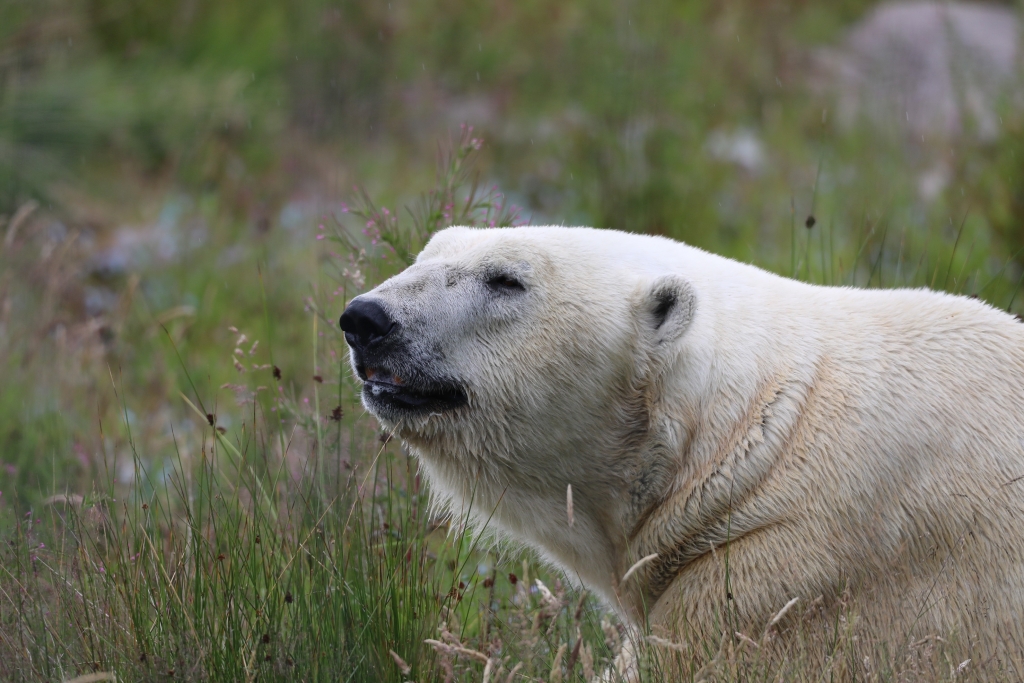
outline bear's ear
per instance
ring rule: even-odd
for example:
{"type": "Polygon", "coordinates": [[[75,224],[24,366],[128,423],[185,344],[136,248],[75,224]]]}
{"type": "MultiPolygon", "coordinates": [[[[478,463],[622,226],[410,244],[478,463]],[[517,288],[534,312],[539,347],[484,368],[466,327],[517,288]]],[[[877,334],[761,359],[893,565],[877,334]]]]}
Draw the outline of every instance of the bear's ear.
{"type": "Polygon", "coordinates": [[[643,318],[641,322],[654,345],[669,343],[681,337],[691,322],[696,308],[696,295],[691,285],[679,276],[670,275],[658,278],[647,287],[641,308],[643,318]]]}

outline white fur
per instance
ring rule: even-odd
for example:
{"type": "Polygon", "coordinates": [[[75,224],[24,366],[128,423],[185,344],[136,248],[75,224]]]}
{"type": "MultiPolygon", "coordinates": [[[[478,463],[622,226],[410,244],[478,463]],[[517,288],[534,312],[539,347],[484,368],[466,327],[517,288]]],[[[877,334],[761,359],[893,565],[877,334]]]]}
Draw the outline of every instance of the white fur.
{"type": "Polygon", "coordinates": [[[725,591],[720,552],[728,542],[731,593],[741,621],[759,629],[793,597],[835,599],[846,585],[863,595],[863,624],[899,638],[912,633],[957,632],[974,646],[1019,652],[1024,596],[1024,486],[1024,447],[1024,325],[982,302],[923,290],[867,290],[806,285],[666,239],[584,228],[533,227],[485,230],[452,228],[436,234],[412,267],[365,295],[383,303],[433,365],[464,384],[470,403],[455,411],[389,422],[418,456],[436,495],[481,521],[529,545],[600,594],[627,618],[713,634],[725,591]],[[516,273],[527,289],[514,295],[494,294],[483,282],[496,269],[516,273]],[[623,585],[619,580],[639,558],[659,553],[623,585]],[[575,523],[570,527],[566,511],[566,485],[572,485],[575,523]]]}

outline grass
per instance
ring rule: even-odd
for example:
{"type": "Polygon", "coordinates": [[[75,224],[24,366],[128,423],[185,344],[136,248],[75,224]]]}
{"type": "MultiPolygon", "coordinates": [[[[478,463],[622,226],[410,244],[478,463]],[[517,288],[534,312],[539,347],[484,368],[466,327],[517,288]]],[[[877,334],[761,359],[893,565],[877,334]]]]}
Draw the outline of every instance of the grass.
{"type": "MultiPolygon", "coordinates": [[[[324,260],[316,282],[331,282],[306,298],[307,356],[282,370],[284,354],[268,292],[274,277],[261,265],[250,279],[251,330],[218,323],[228,335],[214,366],[190,367],[191,350],[180,328],[194,314],[173,309],[149,317],[149,342],[161,349],[162,374],[177,377],[179,411],[160,434],[134,410],[122,367],[108,366],[102,393],[110,402],[98,423],[100,453],[81,467],[93,476],[89,488],[72,486],[68,477],[52,476],[50,490],[16,482],[17,501],[0,497],[0,602],[0,677],[11,681],[70,680],[233,680],[453,681],[586,680],[609,666],[629,638],[639,643],[643,677],[658,681],[664,667],[681,666],[696,681],[710,673],[732,680],[805,680],[825,657],[826,669],[841,678],[868,674],[870,666],[837,654],[851,643],[839,623],[831,639],[810,633],[795,660],[760,653],[773,638],[771,626],[761,638],[697,645],[698,657],[684,657],[672,641],[625,630],[599,603],[520,552],[494,546],[463,529],[465,518],[435,518],[414,460],[362,413],[333,316],[346,298],[403,267],[435,229],[450,222],[504,226],[518,219],[496,190],[480,191],[472,167],[481,144],[467,127],[452,150],[440,157],[435,187],[406,212],[387,210],[362,192],[353,206],[320,224],[314,242],[333,258],[324,260]]],[[[962,219],[951,249],[926,238],[922,249],[890,234],[886,216],[866,224],[858,242],[839,247],[828,222],[793,216],[789,271],[806,281],[863,286],[927,286],[1014,298],[1019,290],[1002,281],[1005,265],[976,266],[974,250],[960,251],[969,218],[962,219]]],[[[5,437],[20,456],[15,472],[39,472],[38,461],[56,468],[63,460],[45,455],[74,445],[64,413],[46,409],[5,437]]],[[[51,252],[43,264],[40,307],[62,287],[60,256],[51,252]]],[[[915,671],[912,663],[884,656],[894,677],[915,671]]],[[[140,321],[124,318],[121,331],[140,321]]]]}
{"type": "MultiPolygon", "coordinates": [[[[398,680],[476,680],[486,667],[493,681],[515,676],[550,676],[555,660],[592,670],[611,660],[614,650],[605,643],[602,608],[517,553],[503,555],[460,529],[463,521],[433,518],[414,460],[362,415],[339,335],[320,313],[348,288],[399,266],[439,222],[455,215],[469,222],[509,224],[515,216],[498,195],[465,186],[478,143],[468,130],[439,168],[438,188],[424,196],[410,230],[365,196],[353,213],[370,226],[358,231],[339,223],[324,242],[360,255],[337,273],[339,287],[306,301],[313,342],[304,386],[284,381],[273,347],[231,327],[233,345],[222,356],[236,378],[211,392],[191,373],[171,316],[156,316],[166,362],[177,364],[186,388],[178,397],[190,418],[168,425],[163,453],[145,453],[130,399],[123,394],[124,377],[111,367],[107,389],[115,398],[124,457],[103,460],[88,493],[50,490],[32,497],[30,483],[21,486],[26,515],[1,498],[3,557],[0,570],[0,676],[7,680],[62,680],[114,672],[120,680],[398,680]]],[[[272,331],[272,316],[262,292],[264,330],[272,331]]],[[[25,450],[30,458],[46,446],[25,450]]]]}
{"type": "MultiPolygon", "coordinates": [[[[415,466],[360,408],[336,322],[345,301],[405,266],[433,231],[450,223],[566,222],[661,233],[810,282],[863,287],[928,287],[979,297],[1016,313],[1024,310],[1021,113],[1004,106],[1005,135],[995,144],[970,139],[907,141],[895,130],[836,124],[827,100],[801,86],[792,66],[805,48],[831,41],[871,3],[652,2],[498,3],[479,7],[423,2],[367,3],[145,3],[0,0],[0,498],[0,679],[50,682],[110,673],[120,680],[482,680],[587,680],[632,638],[601,605],[523,551],[491,545],[432,513],[415,466]],[[707,151],[710,135],[750,128],[765,146],[768,161],[760,171],[743,171],[707,151]],[[949,185],[931,202],[919,198],[915,180],[936,160],[948,165],[949,185]],[[435,142],[463,110],[476,128],[455,132],[432,169],[435,142]],[[434,175],[433,191],[410,200],[434,175]]],[[[903,654],[881,654],[864,666],[839,623],[830,634],[808,634],[799,651],[769,656],[771,632],[728,643],[701,643],[684,670],[730,680],[810,680],[827,659],[836,678],[963,680],[958,661],[925,671],[903,654]]],[[[654,641],[640,664],[651,681],[679,654],[674,643],[654,641]]]]}

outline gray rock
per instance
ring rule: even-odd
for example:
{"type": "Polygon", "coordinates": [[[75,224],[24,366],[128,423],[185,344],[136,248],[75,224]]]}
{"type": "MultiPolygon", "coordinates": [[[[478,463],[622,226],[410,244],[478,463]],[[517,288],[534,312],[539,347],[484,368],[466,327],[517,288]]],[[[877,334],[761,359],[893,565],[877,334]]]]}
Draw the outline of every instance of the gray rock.
{"type": "Polygon", "coordinates": [[[849,32],[840,47],[820,51],[816,56],[817,70],[838,94],[838,119],[847,125],[864,116],[883,126],[898,125],[917,138],[923,135],[958,135],[973,129],[981,139],[994,139],[1000,131],[998,111],[1003,99],[1014,95],[1012,86],[1020,81],[1018,64],[1020,29],[1017,13],[1008,7],[977,3],[952,3],[919,1],[886,3],[875,8],[849,32]]]}

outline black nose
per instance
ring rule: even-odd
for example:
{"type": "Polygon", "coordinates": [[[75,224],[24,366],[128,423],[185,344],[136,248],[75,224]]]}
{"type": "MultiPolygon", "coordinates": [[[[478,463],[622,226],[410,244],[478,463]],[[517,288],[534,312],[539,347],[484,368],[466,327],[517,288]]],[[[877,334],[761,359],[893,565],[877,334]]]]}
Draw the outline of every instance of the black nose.
{"type": "Polygon", "coordinates": [[[394,328],[396,324],[380,305],[371,300],[357,298],[346,308],[339,321],[347,342],[350,346],[364,348],[386,337],[394,328]]]}

